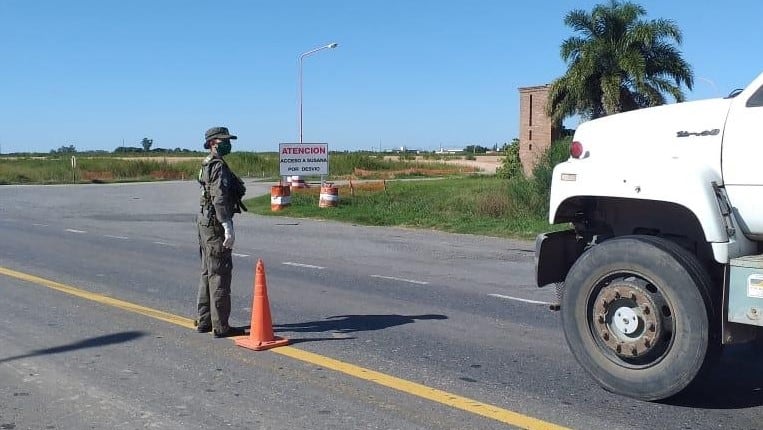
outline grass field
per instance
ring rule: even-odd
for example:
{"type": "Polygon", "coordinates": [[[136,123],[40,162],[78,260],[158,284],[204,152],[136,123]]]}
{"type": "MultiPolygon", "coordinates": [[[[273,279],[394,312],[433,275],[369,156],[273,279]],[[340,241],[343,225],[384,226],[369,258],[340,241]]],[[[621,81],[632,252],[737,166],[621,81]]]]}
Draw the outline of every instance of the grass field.
{"type": "Polygon", "coordinates": [[[273,212],[270,205],[270,196],[263,196],[245,201],[251,213],[264,215],[318,218],[380,226],[398,226],[435,229],[451,232],[528,239],[535,237],[537,233],[554,229],[546,221],[548,200],[547,194],[534,189],[536,182],[524,179],[507,180],[491,176],[468,176],[429,180],[391,181],[373,181],[339,187],[340,200],[337,207],[319,208],[319,187],[295,190],[291,197],[291,205],[279,211],[273,212]]]}
{"type": "MultiPolygon", "coordinates": [[[[172,180],[195,178],[205,154],[199,153],[194,156],[185,155],[176,157],[163,155],[141,156],[118,154],[76,154],[76,169],[71,166],[71,154],[65,155],[14,157],[0,157],[0,185],[21,184],[38,184],[172,180]]],[[[385,178],[441,176],[471,172],[475,169],[439,162],[412,162],[403,160],[387,159],[383,156],[357,153],[337,153],[330,156],[330,178],[367,177],[381,177],[385,178]]],[[[232,170],[242,177],[265,178],[277,178],[279,174],[279,161],[277,153],[235,152],[225,157],[232,170]]]]}

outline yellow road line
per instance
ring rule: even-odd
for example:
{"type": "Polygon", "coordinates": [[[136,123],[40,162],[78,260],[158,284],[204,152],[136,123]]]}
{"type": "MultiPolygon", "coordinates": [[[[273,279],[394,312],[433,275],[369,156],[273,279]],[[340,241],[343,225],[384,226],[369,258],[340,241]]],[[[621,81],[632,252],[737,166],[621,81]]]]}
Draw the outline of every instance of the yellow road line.
{"type": "MultiPolygon", "coordinates": [[[[396,377],[292,347],[287,346],[269,350],[275,353],[308,363],[336,371],[409,394],[524,429],[533,430],[565,430],[564,427],[505,409],[396,377]]],[[[193,320],[172,314],[103,295],[86,291],[64,284],[6,268],[0,266],[0,274],[46,287],[81,298],[146,316],[188,328],[193,328],[193,320]]]]}
{"type": "Polygon", "coordinates": [[[67,285],[32,275],[16,271],[0,266],[0,273],[7,276],[40,285],[65,293],[78,297],[103,304],[143,315],[184,327],[190,328],[194,328],[193,320],[158,310],[146,307],[118,299],[113,298],[100,294],[90,292],[67,285]]]}
{"type": "Polygon", "coordinates": [[[495,406],[457,395],[403,379],[371,370],[289,346],[269,350],[276,353],[333,370],[403,392],[498,421],[525,429],[561,430],[565,428],[560,426],[495,406]]]}

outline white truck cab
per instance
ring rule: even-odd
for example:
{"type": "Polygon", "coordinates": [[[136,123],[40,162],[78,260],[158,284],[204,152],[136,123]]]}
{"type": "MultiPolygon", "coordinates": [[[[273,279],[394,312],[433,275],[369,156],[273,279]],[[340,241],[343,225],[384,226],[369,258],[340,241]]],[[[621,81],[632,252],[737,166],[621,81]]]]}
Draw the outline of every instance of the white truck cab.
{"type": "Polygon", "coordinates": [[[763,133],[756,131],[763,126],[763,73],[744,89],[733,92],[729,97],[661,106],[613,115],[581,124],[575,132],[568,161],[558,164],[553,171],[549,219],[551,224],[570,223],[570,230],[541,234],[536,241],[536,271],[538,286],[556,285],[566,339],[576,359],[590,375],[609,391],[647,400],[667,398],[683,390],[709,366],[724,344],[751,340],[763,325],[763,198],[763,133]]]}

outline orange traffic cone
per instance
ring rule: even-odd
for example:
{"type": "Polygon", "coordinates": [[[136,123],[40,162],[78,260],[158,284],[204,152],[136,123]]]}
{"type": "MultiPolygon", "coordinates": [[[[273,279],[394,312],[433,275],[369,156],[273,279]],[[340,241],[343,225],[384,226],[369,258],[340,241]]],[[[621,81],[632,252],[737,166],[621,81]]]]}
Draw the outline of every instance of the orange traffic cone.
{"type": "Polygon", "coordinates": [[[235,343],[239,346],[257,351],[283,346],[289,343],[288,339],[275,336],[272,327],[272,322],[268,298],[264,265],[261,259],[258,259],[256,266],[250,333],[249,337],[238,337],[234,339],[235,343]]]}

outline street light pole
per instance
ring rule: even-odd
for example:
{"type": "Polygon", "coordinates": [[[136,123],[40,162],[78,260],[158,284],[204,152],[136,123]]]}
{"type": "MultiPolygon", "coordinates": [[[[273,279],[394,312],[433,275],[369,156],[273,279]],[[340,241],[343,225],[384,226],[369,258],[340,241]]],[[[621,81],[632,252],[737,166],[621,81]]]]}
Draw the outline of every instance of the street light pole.
{"type": "Polygon", "coordinates": [[[330,44],[316,48],[306,52],[302,53],[299,57],[299,89],[298,93],[299,107],[299,143],[303,143],[303,131],[302,127],[303,107],[303,65],[303,58],[324,49],[332,49],[337,47],[339,45],[336,43],[330,43],[330,44]]]}

